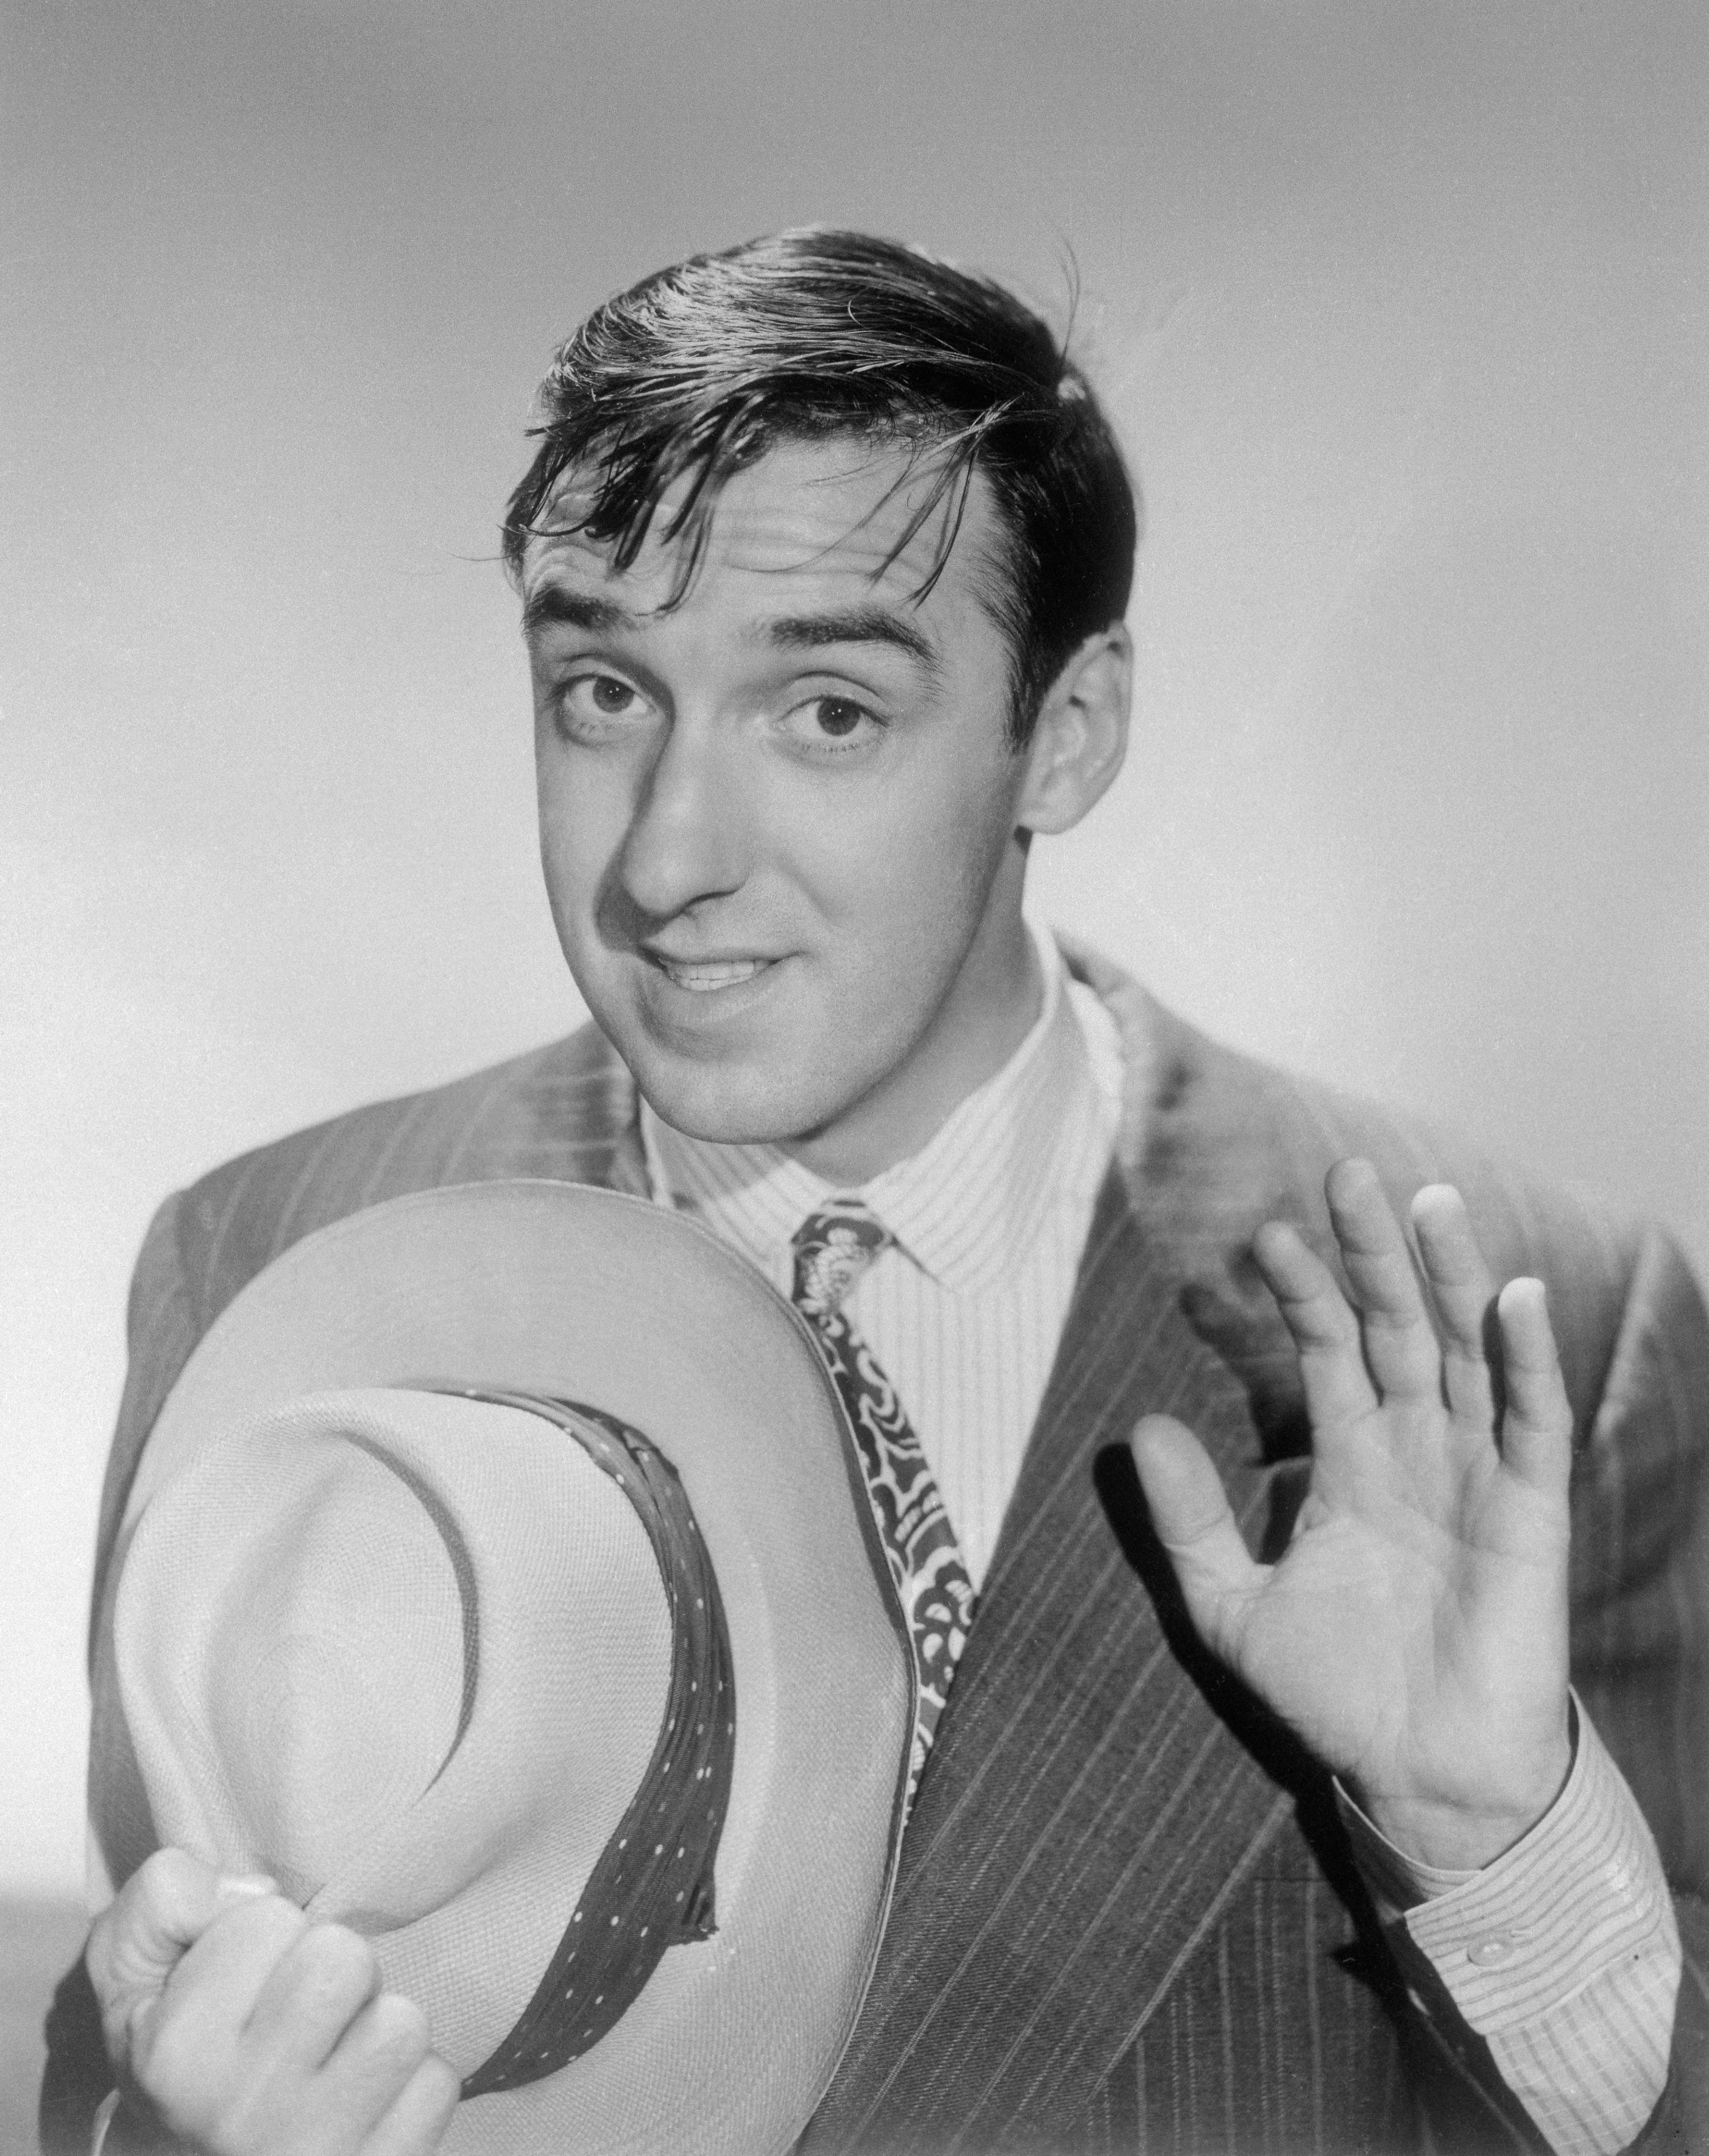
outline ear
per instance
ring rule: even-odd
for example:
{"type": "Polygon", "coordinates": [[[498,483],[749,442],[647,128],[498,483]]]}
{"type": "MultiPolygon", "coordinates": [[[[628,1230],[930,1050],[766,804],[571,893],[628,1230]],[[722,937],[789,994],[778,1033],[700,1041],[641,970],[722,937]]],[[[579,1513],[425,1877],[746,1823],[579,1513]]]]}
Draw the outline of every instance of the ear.
{"type": "Polygon", "coordinates": [[[1119,624],[1086,639],[1068,660],[1044,697],[1025,756],[1028,765],[1018,801],[1016,824],[1019,829],[1050,834],[1065,831],[1079,822],[1101,797],[1121,768],[1127,746],[1133,652],[1127,628],[1119,624]]]}

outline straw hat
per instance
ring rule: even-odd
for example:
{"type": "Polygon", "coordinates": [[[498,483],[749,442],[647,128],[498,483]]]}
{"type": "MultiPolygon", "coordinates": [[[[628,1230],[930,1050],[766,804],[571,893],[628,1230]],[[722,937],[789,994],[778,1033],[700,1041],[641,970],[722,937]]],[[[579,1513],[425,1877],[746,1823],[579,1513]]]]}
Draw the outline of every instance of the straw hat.
{"type": "Polygon", "coordinates": [[[121,1881],[157,1845],[180,1845],[227,1871],[269,1871],[312,1915],[350,1924],[372,1939],[388,1986],[418,2000],[466,2092],[443,2146],[454,2151],[782,2153],[797,2140],[833,2074],[865,1995],[893,1880],[913,1712],[912,1662],[844,1419],[805,1326],[738,1256],[664,1209],[582,1186],[516,1181],[424,1192],[357,1214],[295,1245],[244,1290],[199,1344],[162,1409],[138,1470],[97,1640],[92,1815],[110,1871],[121,1881]]]}

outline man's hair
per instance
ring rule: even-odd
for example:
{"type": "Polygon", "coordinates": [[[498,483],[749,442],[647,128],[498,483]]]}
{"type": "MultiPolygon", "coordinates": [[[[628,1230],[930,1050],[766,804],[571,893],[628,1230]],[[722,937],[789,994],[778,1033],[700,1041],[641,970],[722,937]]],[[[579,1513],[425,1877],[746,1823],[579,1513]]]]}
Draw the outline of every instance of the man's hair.
{"type": "Polygon", "coordinates": [[[898,243],[851,232],[805,229],[766,237],[659,271],[598,308],[558,350],[540,389],[539,450],[509,503],[502,531],[504,562],[516,578],[531,535],[574,528],[611,550],[617,568],[634,563],[666,490],[683,485],[660,536],[684,543],[674,603],[687,590],[705,547],[711,508],[724,480],[778,444],[850,434],[904,444],[929,460],[931,484],[890,558],[894,560],[939,509],[944,511],[937,557],[916,596],[931,590],[953,545],[975,472],[988,483],[1004,536],[999,589],[984,595],[1011,652],[1010,742],[1018,748],[1028,739],[1046,690],[1081,641],[1121,619],[1129,597],[1138,531],[1137,499],[1112,431],[1081,372],[1043,321],[1002,286],[898,243]],[[541,523],[567,470],[587,484],[586,503],[570,522],[541,523]]]}

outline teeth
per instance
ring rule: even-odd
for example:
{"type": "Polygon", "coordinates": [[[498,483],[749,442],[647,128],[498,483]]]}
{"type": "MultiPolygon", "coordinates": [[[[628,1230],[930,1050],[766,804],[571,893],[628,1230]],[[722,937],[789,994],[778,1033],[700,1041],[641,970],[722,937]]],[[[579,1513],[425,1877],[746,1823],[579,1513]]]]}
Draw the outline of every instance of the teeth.
{"type": "Polygon", "coordinates": [[[685,964],[661,961],[662,968],[675,984],[687,989],[701,992],[722,988],[751,978],[759,972],[765,962],[758,959],[741,961],[685,964]]]}

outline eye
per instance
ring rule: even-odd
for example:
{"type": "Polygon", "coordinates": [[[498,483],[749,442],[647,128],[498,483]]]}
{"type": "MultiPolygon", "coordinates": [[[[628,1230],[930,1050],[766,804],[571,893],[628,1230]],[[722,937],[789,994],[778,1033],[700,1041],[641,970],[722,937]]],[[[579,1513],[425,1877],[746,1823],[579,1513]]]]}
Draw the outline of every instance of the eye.
{"type": "Polygon", "coordinates": [[[601,716],[620,716],[639,701],[637,692],[627,683],[614,676],[598,675],[582,678],[571,685],[570,696],[601,716]]]}
{"type": "Polygon", "coordinates": [[[803,748],[821,751],[859,748],[881,733],[885,724],[866,706],[846,695],[826,694],[814,696],[797,706],[785,716],[784,726],[794,742],[803,748]]]}
{"type": "Polygon", "coordinates": [[[590,674],[575,676],[564,685],[560,696],[562,722],[574,732],[606,733],[614,726],[641,717],[651,708],[643,694],[620,677],[601,674],[590,674]]]}
{"type": "Polygon", "coordinates": [[[820,730],[834,738],[844,738],[854,732],[865,714],[862,707],[849,699],[842,697],[826,697],[817,700],[812,709],[820,730]]]}

